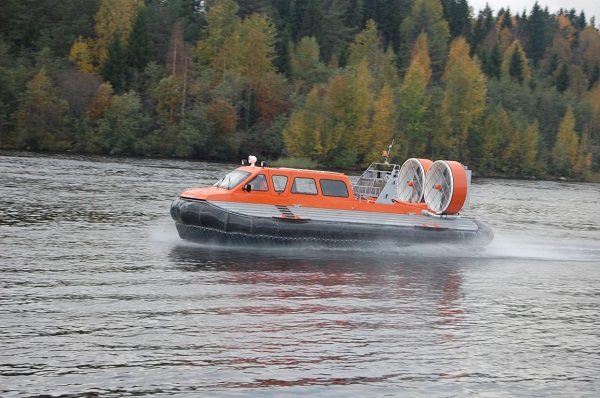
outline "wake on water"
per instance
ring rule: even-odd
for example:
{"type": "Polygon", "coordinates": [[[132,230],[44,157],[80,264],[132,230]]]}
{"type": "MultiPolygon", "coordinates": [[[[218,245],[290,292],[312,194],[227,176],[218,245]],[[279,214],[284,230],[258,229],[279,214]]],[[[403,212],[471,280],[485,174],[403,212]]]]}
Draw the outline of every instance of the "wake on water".
{"type": "Polygon", "coordinates": [[[600,266],[600,247],[590,242],[557,240],[543,237],[535,237],[496,233],[493,241],[485,248],[462,247],[444,244],[428,244],[403,247],[396,247],[388,245],[375,245],[370,248],[330,248],[316,245],[311,251],[311,246],[291,247],[222,246],[213,244],[202,244],[181,240],[174,228],[170,231],[162,228],[150,231],[150,240],[171,247],[175,246],[201,250],[246,252],[250,251],[263,253],[273,257],[279,255],[283,257],[292,256],[311,257],[318,256],[329,257],[342,253],[346,256],[364,256],[369,257],[373,255],[398,257],[432,259],[438,258],[469,259],[522,259],[546,261],[552,261],[597,262],[600,266]]]}
{"type": "Polygon", "coordinates": [[[600,246],[596,243],[581,241],[557,240],[541,237],[496,234],[494,240],[489,246],[485,248],[485,256],[491,258],[520,258],[536,260],[553,261],[597,262],[600,266],[600,246]]]}

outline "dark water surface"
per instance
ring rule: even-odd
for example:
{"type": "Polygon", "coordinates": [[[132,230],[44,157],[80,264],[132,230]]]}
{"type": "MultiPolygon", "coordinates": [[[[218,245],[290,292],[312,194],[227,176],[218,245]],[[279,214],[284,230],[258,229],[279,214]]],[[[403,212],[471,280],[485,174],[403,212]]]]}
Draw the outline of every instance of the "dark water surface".
{"type": "Polygon", "coordinates": [[[169,204],[184,188],[211,183],[234,165],[179,161],[49,156],[3,152],[0,161],[0,397],[144,396],[153,397],[241,396],[382,397],[387,396],[446,397],[596,397],[600,390],[600,184],[476,179],[468,213],[492,225],[497,239],[483,252],[459,252],[445,247],[364,253],[351,251],[225,249],[180,242],[169,214],[169,204]]]}

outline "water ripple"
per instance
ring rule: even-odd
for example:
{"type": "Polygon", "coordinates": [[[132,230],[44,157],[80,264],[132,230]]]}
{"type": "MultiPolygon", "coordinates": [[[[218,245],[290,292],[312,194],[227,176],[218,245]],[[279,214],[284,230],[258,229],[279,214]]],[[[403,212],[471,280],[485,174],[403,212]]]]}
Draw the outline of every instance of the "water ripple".
{"type": "Polygon", "coordinates": [[[455,252],[449,248],[369,251],[287,250],[215,247],[189,244],[179,241],[167,211],[171,200],[183,189],[214,180],[232,166],[156,159],[123,159],[0,153],[0,335],[0,397],[243,396],[379,397],[392,396],[488,397],[595,396],[600,388],[598,346],[600,342],[600,250],[598,246],[598,184],[567,184],[543,182],[476,180],[470,214],[491,223],[498,237],[485,252],[455,252]],[[586,203],[586,213],[573,214],[572,207],[586,203]],[[31,192],[44,194],[31,199],[31,192]]]}

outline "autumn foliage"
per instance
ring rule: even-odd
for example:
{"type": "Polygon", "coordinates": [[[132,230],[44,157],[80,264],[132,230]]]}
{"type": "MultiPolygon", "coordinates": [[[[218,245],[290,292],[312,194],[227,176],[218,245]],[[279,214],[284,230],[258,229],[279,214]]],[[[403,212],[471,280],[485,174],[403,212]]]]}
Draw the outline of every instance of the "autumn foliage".
{"type": "Polygon", "coordinates": [[[400,162],[407,158],[458,159],[482,175],[529,177],[561,176],[584,179],[600,171],[600,35],[594,18],[587,19],[584,10],[561,10],[553,14],[537,2],[531,9],[514,15],[509,9],[492,10],[489,6],[472,13],[466,0],[388,0],[385,7],[376,1],[180,0],[154,1],[130,0],[74,0],[29,2],[16,0],[0,4],[0,147],[36,150],[72,150],[90,153],[151,155],[230,160],[253,154],[270,159],[289,157],[305,158],[325,166],[350,168],[381,159],[381,151],[394,140],[391,160],[400,162]]]}

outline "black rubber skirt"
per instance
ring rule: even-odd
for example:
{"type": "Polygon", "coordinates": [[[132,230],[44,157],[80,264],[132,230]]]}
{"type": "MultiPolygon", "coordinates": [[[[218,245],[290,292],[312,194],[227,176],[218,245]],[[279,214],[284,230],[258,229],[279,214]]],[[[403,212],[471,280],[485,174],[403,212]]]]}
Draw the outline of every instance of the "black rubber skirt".
{"type": "Polygon", "coordinates": [[[489,227],[482,223],[476,221],[478,229],[474,231],[464,231],[442,228],[433,228],[417,226],[396,226],[367,224],[361,223],[287,219],[276,217],[255,217],[229,212],[206,201],[180,198],[171,203],[171,215],[175,222],[179,237],[185,240],[202,243],[228,245],[265,245],[269,246],[286,245],[301,245],[351,248],[372,247],[379,244],[399,247],[426,244],[455,244],[483,247],[493,240],[493,233],[489,227]]]}

